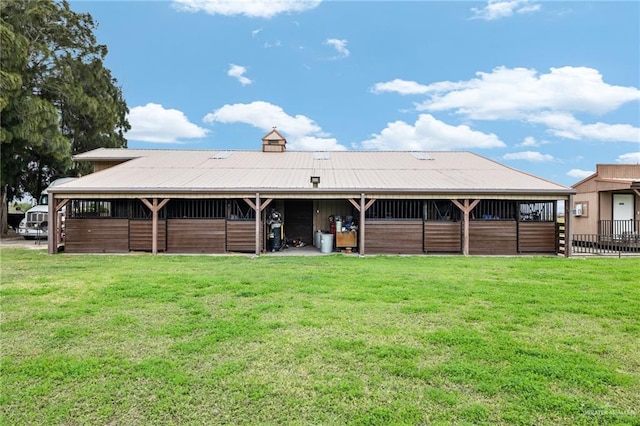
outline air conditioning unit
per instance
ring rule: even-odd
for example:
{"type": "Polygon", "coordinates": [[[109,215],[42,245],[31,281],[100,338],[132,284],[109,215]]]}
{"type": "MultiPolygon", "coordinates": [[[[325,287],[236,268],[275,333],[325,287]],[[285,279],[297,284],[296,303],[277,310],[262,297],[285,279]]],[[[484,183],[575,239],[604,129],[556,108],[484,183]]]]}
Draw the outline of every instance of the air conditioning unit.
{"type": "Polygon", "coordinates": [[[582,216],[583,212],[583,205],[581,204],[576,204],[575,207],[575,211],[574,215],[577,216],[582,216]]]}

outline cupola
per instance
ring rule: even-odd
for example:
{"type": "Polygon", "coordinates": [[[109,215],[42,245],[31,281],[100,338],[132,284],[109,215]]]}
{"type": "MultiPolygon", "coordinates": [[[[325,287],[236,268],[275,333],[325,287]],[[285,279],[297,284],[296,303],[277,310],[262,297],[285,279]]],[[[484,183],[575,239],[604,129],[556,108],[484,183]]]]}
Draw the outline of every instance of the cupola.
{"type": "Polygon", "coordinates": [[[284,152],[286,149],[286,140],[274,127],[271,131],[262,138],[262,152],[284,152]]]}

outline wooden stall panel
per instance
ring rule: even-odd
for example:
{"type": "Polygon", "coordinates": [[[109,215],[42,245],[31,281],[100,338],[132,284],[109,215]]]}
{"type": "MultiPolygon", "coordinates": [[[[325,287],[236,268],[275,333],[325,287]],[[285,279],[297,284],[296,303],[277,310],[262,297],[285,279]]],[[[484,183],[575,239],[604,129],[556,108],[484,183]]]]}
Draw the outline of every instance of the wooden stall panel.
{"type": "Polygon", "coordinates": [[[129,251],[128,224],[128,219],[67,219],[65,225],[65,251],[71,253],[121,253],[129,251]]]}
{"type": "Polygon", "coordinates": [[[424,224],[424,247],[426,252],[439,252],[460,253],[462,250],[461,240],[462,236],[462,229],[461,222],[437,221],[426,221],[424,224]]]}
{"type": "Polygon", "coordinates": [[[518,227],[519,233],[518,243],[519,245],[519,251],[523,253],[530,253],[534,252],[539,253],[555,253],[556,248],[555,233],[555,222],[520,222],[518,227]]]}
{"type": "Polygon", "coordinates": [[[225,253],[225,219],[169,219],[167,222],[167,252],[174,253],[225,253]]]}
{"type": "Polygon", "coordinates": [[[255,252],[255,229],[256,225],[255,220],[248,221],[229,220],[226,225],[226,250],[232,252],[255,252]]]}
{"type": "Polygon", "coordinates": [[[423,220],[381,220],[379,221],[367,220],[365,226],[365,249],[367,254],[419,254],[423,253],[423,220]]]}
{"type": "Polygon", "coordinates": [[[514,221],[470,221],[469,225],[470,235],[469,250],[470,254],[475,255],[512,255],[517,254],[517,223],[514,221]]]}
{"type": "MultiPolygon", "coordinates": [[[[152,251],[152,220],[131,220],[129,224],[129,248],[133,251],[152,251]]],[[[158,251],[166,251],[166,220],[158,220],[158,230],[157,245],[158,251]]]]}

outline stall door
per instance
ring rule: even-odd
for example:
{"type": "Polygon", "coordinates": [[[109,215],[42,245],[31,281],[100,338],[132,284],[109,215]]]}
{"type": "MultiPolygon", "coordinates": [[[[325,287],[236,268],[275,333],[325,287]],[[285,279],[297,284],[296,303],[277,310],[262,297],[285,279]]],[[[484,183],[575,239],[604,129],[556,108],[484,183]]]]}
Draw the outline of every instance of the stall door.
{"type": "Polygon", "coordinates": [[[634,203],[633,194],[613,194],[613,234],[635,233],[634,220],[634,203]]]}

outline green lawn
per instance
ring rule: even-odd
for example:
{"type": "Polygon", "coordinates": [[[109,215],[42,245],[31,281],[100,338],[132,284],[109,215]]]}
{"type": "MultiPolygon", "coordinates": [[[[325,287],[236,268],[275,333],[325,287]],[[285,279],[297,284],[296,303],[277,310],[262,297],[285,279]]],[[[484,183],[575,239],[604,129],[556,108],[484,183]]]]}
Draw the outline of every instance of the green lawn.
{"type": "Polygon", "coordinates": [[[506,424],[541,425],[572,424],[640,424],[640,258],[606,258],[356,257],[336,256],[307,257],[47,255],[42,251],[7,248],[1,250],[1,411],[3,424],[115,424],[119,425],[180,424],[506,424]]]}

